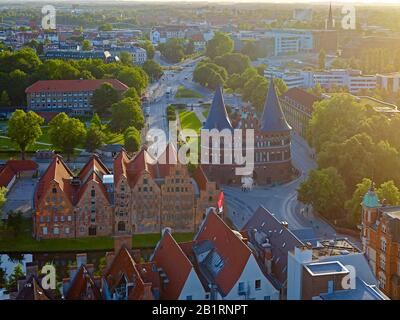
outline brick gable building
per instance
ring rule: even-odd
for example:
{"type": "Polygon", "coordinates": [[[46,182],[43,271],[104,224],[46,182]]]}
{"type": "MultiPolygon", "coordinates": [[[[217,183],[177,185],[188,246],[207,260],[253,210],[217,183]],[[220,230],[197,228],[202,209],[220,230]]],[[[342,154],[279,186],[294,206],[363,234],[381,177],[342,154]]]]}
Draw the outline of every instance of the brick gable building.
{"type": "Polygon", "coordinates": [[[367,258],[374,273],[379,282],[380,289],[392,299],[400,299],[400,206],[383,206],[372,187],[365,195],[362,202],[362,232],[361,237],[363,245],[363,249],[366,253],[367,258]]]}
{"type": "Polygon", "coordinates": [[[113,212],[110,200],[110,195],[102,181],[103,177],[111,173],[100,160],[97,156],[93,156],[76,177],[58,154],[53,160],[40,180],[35,194],[34,203],[36,211],[33,216],[34,234],[36,238],[69,238],[100,235],[104,236],[112,234],[112,216],[113,212]]]}
{"type": "MultiPolygon", "coordinates": [[[[207,208],[212,207],[217,207],[218,196],[220,192],[215,182],[209,182],[200,166],[191,174],[186,166],[169,160],[164,164],[157,161],[143,148],[131,160],[123,150],[115,159],[112,172],[103,164],[97,156],[93,156],[77,175],[70,170],[60,156],[56,156],[40,180],[34,197],[35,211],[33,218],[34,232],[35,238],[70,238],[90,236],[106,236],[114,234],[157,233],[167,226],[178,232],[192,232],[197,230],[207,208]]],[[[169,145],[164,154],[176,155],[175,150],[169,145]]]]}
{"type": "Polygon", "coordinates": [[[167,163],[163,164],[156,160],[143,148],[133,159],[129,159],[124,152],[120,153],[114,162],[115,202],[115,229],[117,233],[152,233],[159,232],[166,227],[170,227],[178,232],[193,231],[197,230],[206,208],[217,206],[217,198],[220,192],[215,183],[209,182],[201,168],[196,169],[192,178],[187,167],[169,159],[166,155],[171,154],[176,158],[176,152],[172,145],[168,145],[165,151],[158,159],[167,159],[167,163]]]}

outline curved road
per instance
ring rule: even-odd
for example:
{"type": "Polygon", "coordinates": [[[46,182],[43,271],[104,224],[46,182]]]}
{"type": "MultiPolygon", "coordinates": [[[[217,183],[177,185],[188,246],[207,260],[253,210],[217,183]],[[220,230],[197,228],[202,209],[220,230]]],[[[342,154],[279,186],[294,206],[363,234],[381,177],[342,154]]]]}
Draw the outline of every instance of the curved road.
{"type": "Polygon", "coordinates": [[[297,201],[297,190],[302,181],[306,179],[308,172],[316,166],[315,162],[310,156],[310,150],[305,141],[295,134],[292,135],[292,159],[293,165],[302,173],[297,179],[285,184],[273,187],[254,187],[252,191],[243,192],[240,187],[222,186],[228,208],[228,215],[237,228],[241,229],[257,208],[262,205],[275,215],[281,220],[287,221],[290,229],[297,229],[312,228],[318,238],[332,238],[336,237],[335,230],[323,221],[317,218],[312,214],[311,210],[307,210],[305,206],[297,201]]]}
{"type": "MultiPolygon", "coordinates": [[[[294,229],[313,228],[318,237],[333,238],[336,236],[335,231],[327,224],[314,216],[310,210],[306,210],[303,205],[297,201],[297,189],[302,181],[307,177],[309,171],[316,166],[315,162],[310,156],[310,150],[306,142],[296,134],[292,135],[292,160],[293,164],[302,174],[296,179],[286,184],[273,187],[256,187],[251,191],[247,192],[243,192],[240,187],[222,186],[225,195],[225,199],[228,209],[228,214],[235,226],[239,229],[244,225],[254,212],[262,204],[280,219],[287,221],[290,229],[294,229]]],[[[184,86],[189,89],[194,90],[200,93],[204,96],[203,101],[211,101],[213,92],[192,81],[192,76],[196,63],[202,58],[198,58],[194,60],[187,60],[174,66],[182,67],[180,71],[167,71],[161,80],[151,86],[149,90],[150,103],[149,104],[149,115],[147,122],[149,128],[154,128],[161,129],[167,133],[166,137],[168,139],[166,115],[166,106],[172,103],[176,103],[180,102],[190,104],[198,103],[198,99],[176,99],[173,97],[179,86],[184,86]],[[171,88],[173,93],[169,99],[166,95],[167,88],[171,88]]],[[[225,100],[228,104],[235,105],[242,105],[239,98],[228,95],[224,95],[225,100]]]]}

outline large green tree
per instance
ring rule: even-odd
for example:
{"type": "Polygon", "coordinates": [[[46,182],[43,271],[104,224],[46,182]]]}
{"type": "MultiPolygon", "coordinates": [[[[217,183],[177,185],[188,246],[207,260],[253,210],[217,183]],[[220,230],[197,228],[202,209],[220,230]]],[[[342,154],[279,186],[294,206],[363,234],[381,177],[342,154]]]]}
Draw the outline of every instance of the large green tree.
{"type": "Polygon", "coordinates": [[[214,59],[214,63],[223,67],[227,70],[228,74],[240,74],[245,71],[245,70],[251,66],[251,62],[248,56],[244,55],[240,53],[228,53],[221,56],[219,56],[214,59]]]}
{"type": "Polygon", "coordinates": [[[141,138],[140,133],[134,126],[130,126],[125,130],[124,135],[125,144],[125,148],[129,153],[133,153],[139,150],[141,142],[141,138]]]}
{"type": "Polygon", "coordinates": [[[166,43],[163,43],[158,46],[158,48],[162,55],[168,62],[173,63],[177,63],[181,61],[185,56],[185,47],[182,39],[172,38],[168,39],[166,43]]]}
{"type": "Polygon", "coordinates": [[[147,74],[152,81],[157,80],[163,75],[163,71],[161,66],[156,62],[153,60],[147,60],[143,65],[143,69],[147,74]]]}
{"type": "Polygon", "coordinates": [[[307,179],[300,186],[298,190],[298,200],[304,203],[311,204],[315,210],[323,216],[331,220],[343,217],[344,210],[343,206],[346,192],[343,180],[335,168],[331,167],[325,169],[315,170],[311,170],[307,179]]]}
{"type": "Polygon", "coordinates": [[[119,80],[125,84],[130,87],[134,87],[138,93],[138,94],[142,94],[142,93],[147,86],[148,84],[148,77],[146,73],[141,68],[133,66],[131,67],[124,66],[119,72],[117,78],[119,80]]]}
{"type": "Polygon", "coordinates": [[[28,147],[32,146],[36,141],[42,134],[41,126],[45,120],[32,111],[27,112],[27,113],[22,110],[17,109],[12,115],[8,123],[8,131],[7,133],[11,140],[15,142],[18,146],[21,152],[21,158],[25,160],[25,153],[28,147]]]}
{"type": "Polygon", "coordinates": [[[383,183],[377,188],[376,192],[379,198],[383,203],[384,200],[387,205],[396,206],[400,205],[400,192],[398,188],[395,184],[393,180],[391,180],[383,183]]]}
{"type": "Polygon", "coordinates": [[[347,94],[338,94],[329,99],[323,100],[314,104],[314,109],[308,128],[307,139],[311,146],[315,148],[317,152],[321,151],[324,144],[328,142],[341,142],[360,132],[360,127],[367,117],[366,111],[366,107],[355,101],[353,97],[347,94]]]}
{"type": "Polygon", "coordinates": [[[103,83],[101,87],[95,90],[91,99],[94,111],[101,115],[105,115],[110,113],[111,105],[119,101],[120,97],[118,91],[109,83],[103,83]]]}
{"type": "Polygon", "coordinates": [[[207,42],[205,55],[213,59],[218,56],[221,56],[225,54],[230,53],[232,52],[234,47],[234,43],[232,39],[227,34],[219,32],[216,32],[213,38],[207,42]]]}
{"type": "Polygon", "coordinates": [[[22,266],[21,264],[17,264],[14,268],[13,273],[9,276],[6,287],[8,291],[12,292],[17,291],[18,287],[18,280],[22,279],[25,275],[23,271],[22,266]]]}
{"type": "Polygon", "coordinates": [[[354,226],[358,225],[361,221],[361,203],[364,196],[370,188],[373,182],[368,178],[363,178],[361,182],[357,184],[354,192],[353,193],[352,197],[345,202],[345,208],[347,211],[347,220],[354,226]]]}
{"type": "Polygon", "coordinates": [[[90,126],[88,130],[87,131],[85,145],[86,150],[90,152],[94,152],[99,148],[104,145],[105,140],[106,138],[104,133],[101,129],[96,126],[90,126]]]}
{"type": "Polygon", "coordinates": [[[208,62],[206,63],[201,63],[197,65],[193,73],[193,81],[197,82],[203,86],[213,89],[215,88],[217,84],[223,85],[228,78],[226,69],[213,63],[208,62]]]}
{"type": "Polygon", "coordinates": [[[147,56],[148,59],[152,60],[154,57],[155,53],[155,49],[153,45],[150,40],[146,40],[139,43],[139,46],[146,50],[147,56]]]}
{"type": "Polygon", "coordinates": [[[140,130],[144,127],[144,118],[143,113],[139,105],[131,98],[125,98],[120,101],[112,105],[112,119],[110,125],[113,131],[118,132],[122,132],[128,128],[128,127],[133,126],[140,130]]]}
{"type": "Polygon", "coordinates": [[[79,119],[75,118],[71,118],[63,112],[52,119],[49,124],[49,134],[50,140],[54,147],[61,151],[67,155],[67,159],[69,160],[75,148],[79,146],[85,140],[86,134],[86,130],[84,125],[79,119]]]}

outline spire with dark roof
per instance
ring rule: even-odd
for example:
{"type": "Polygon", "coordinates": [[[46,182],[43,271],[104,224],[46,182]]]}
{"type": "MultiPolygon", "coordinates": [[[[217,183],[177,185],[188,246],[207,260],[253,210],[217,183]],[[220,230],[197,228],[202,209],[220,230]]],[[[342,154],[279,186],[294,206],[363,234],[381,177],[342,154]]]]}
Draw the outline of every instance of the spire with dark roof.
{"type": "Polygon", "coordinates": [[[334,29],[334,24],[332,10],[332,4],[330,3],[328,18],[327,23],[327,29],[334,29]]]}
{"type": "Polygon", "coordinates": [[[290,125],[287,122],[284,115],[278,98],[273,80],[271,79],[267,95],[263,113],[260,124],[260,128],[262,132],[275,132],[290,131],[291,129],[290,125]]]}
{"type": "Polygon", "coordinates": [[[220,130],[226,129],[233,130],[232,126],[229,119],[225,106],[223,96],[222,89],[219,84],[216,89],[210,110],[206,121],[202,129],[209,129],[207,130],[215,129],[220,130]]]}

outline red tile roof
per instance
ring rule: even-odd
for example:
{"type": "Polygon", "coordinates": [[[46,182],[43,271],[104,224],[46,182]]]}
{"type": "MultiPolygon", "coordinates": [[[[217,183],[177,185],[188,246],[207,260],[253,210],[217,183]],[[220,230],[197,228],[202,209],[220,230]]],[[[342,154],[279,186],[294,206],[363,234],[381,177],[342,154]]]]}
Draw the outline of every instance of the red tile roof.
{"type": "Polygon", "coordinates": [[[221,257],[224,262],[224,266],[215,277],[215,281],[225,296],[229,293],[240,277],[252,253],[250,249],[225,223],[218,215],[211,211],[207,216],[195,240],[197,242],[208,240],[212,242],[217,252],[221,257]]]}
{"type": "Polygon", "coordinates": [[[28,171],[35,171],[38,169],[38,165],[35,161],[31,160],[8,160],[6,164],[8,166],[10,166],[13,171],[17,173],[19,172],[28,171]]]}
{"type": "Polygon", "coordinates": [[[21,172],[30,171],[35,171],[38,169],[38,165],[34,161],[30,160],[8,160],[5,165],[3,165],[0,169],[0,186],[7,187],[8,185],[16,174],[21,172]]]}
{"type": "Polygon", "coordinates": [[[66,297],[67,300],[82,300],[82,295],[86,295],[88,288],[90,288],[92,295],[91,300],[101,300],[102,297],[99,289],[93,277],[84,265],[82,265],[72,281],[72,283],[68,290],[66,297]]]}
{"type": "Polygon", "coordinates": [[[315,102],[322,100],[318,97],[302,89],[298,88],[290,88],[286,93],[282,94],[281,99],[285,99],[285,97],[287,97],[298,102],[300,104],[307,107],[311,108],[315,102]]]}
{"type": "Polygon", "coordinates": [[[204,42],[205,40],[203,34],[199,34],[201,33],[197,34],[194,34],[191,38],[193,41],[198,42],[204,42]]]}
{"type": "Polygon", "coordinates": [[[193,173],[193,177],[197,184],[200,190],[205,190],[208,182],[208,180],[200,164],[194,171],[193,173]]]}
{"type": "Polygon", "coordinates": [[[169,232],[165,232],[162,238],[155,249],[152,261],[156,263],[157,267],[162,268],[166,275],[170,283],[165,284],[161,292],[161,299],[174,300],[178,299],[190,273],[193,268],[192,264],[181,248],[171,235],[169,232]]]}
{"type": "MultiPolygon", "coordinates": [[[[131,300],[150,300],[154,299],[151,290],[152,284],[144,281],[138,269],[140,265],[135,263],[135,262],[127,248],[122,247],[114,258],[109,268],[104,272],[104,277],[111,292],[113,292],[118,283],[123,275],[126,277],[129,282],[135,283],[135,286],[129,294],[128,299],[131,300]]],[[[150,279],[150,277],[146,279],[150,279]]]]}
{"type": "Polygon", "coordinates": [[[110,172],[107,168],[96,155],[93,155],[81,170],[78,176],[81,181],[80,185],[72,185],[71,180],[74,176],[73,174],[63,161],[60,156],[57,155],[44,173],[39,182],[35,195],[35,207],[46,193],[52,181],[56,182],[72,204],[76,204],[85,193],[89,182],[93,181],[98,184],[106,199],[109,200],[107,191],[102,181],[102,176],[106,174],[110,174],[110,172]]]}
{"type": "Polygon", "coordinates": [[[120,179],[122,175],[126,177],[127,177],[126,168],[126,167],[130,160],[124,150],[122,150],[117,156],[114,160],[113,164],[114,182],[117,183],[120,179]]]}
{"type": "Polygon", "coordinates": [[[4,165],[0,170],[0,187],[7,187],[12,180],[15,176],[15,172],[12,170],[10,166],[6,165],[4,165]]]}
{"type": "Polygon", "coordinates": [[[142,173],[144,171],[148,172],[153,178],[155,177],[155,173],[154,168],[151,164],[155,161],[154,160],[151,156],[145,149],[141,149],[137,155],[128,163],[126,168],[129,181],[130,185],[133,186],[135,185],[139,177],[142,173]]]}
{"type": "Polygon", "coordinates": [[[121,91],[126,91],[129,87],[124,84],[116,79],[80,79],[78,80],[40,80],[28,87],[25,91],[26,94],[41,92],[72,92],[89,91],[93,91],[101,87],[102,84],[106,83],[110,83],[116,90],[121,91]]]}
{"type": "Polygon", "coordinates": [[[84,182],[89,178],[89,174],[93,173],[93,172],[101,175],[106,175],[110,174],[110,172],[103,162],[100,159],[97,155],[92,155],[90,159],[81,170],[79,174],[79,178],[80,178],[82,182],[84,182]]]}
{"type": "Polygon", "coordinates": [[[73,176],[73,174],[64,162],[60,156],[56,155],[44,174],[39,181],[35,195],[35,208],[39,204],[45,194],[53,181],[57,183],[59,187],[65,194],[69,200],[73,205],[74,201],[74,197],[77,191],[77,186],[73,186],[69,183],[73,176]]]}

